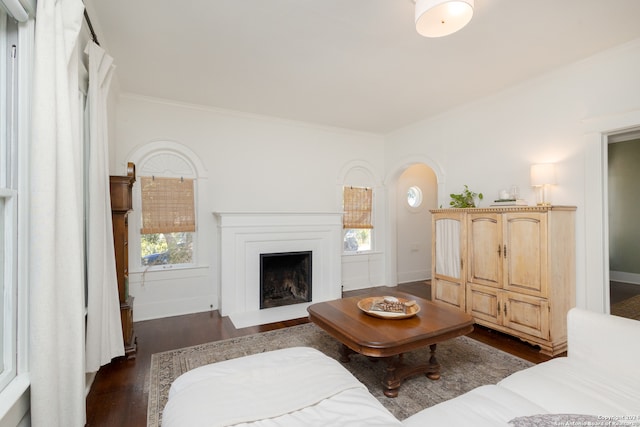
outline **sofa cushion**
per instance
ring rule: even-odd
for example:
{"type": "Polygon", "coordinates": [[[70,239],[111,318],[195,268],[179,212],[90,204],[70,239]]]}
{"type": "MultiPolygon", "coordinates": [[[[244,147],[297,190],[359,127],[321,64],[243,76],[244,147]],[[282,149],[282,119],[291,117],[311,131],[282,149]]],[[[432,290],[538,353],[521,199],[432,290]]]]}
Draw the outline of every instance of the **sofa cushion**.
{"type": "Polygon", "coordinates": [[[312,348],[298,347],[267,352],[211,364],[188,371],[176,379],[170,389],[169,398],[162,415],[162,427],[195,426],[224,426],[228,425],[260,427],[284,427],[340,425],[345,426],[401,426],[400,422],[347,370],[337,361],[312,348]]]}
{"type": "Polygon", "coordinates": [[[523,397],[504,388],[494,385],[485,385],[472,390],[453,399],[438,404],[417,413],[402,422],[405,427],[443,426],[452,427],[492,427],[509,426],[508,421],[520,416],[545,413],[544,409],[528,401],[523,397]]]}
{"type": "Polygon", "coordinates": [[[599,370],[597,365],[577,361],[562,357],[554,359],[513,374],[499,382],[498,385],[518,394],[545,409],[546,413],[553,413],[599,415],[640,415],[640,388],[635,380],[621,371],[617,375],[613,376],[606,372],[599,370]]]}

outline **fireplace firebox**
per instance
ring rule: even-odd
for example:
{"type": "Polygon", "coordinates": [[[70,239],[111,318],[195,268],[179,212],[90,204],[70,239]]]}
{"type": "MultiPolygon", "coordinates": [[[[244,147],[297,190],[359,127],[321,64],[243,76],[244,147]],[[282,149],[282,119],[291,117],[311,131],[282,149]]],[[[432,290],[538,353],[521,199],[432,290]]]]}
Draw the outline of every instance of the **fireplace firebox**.
{"type": "Polygon", "coordinates": [[[312,251],[277,253],[260,254],[260,309],[264,309],[308,302],[312,301],[312,251]]]}

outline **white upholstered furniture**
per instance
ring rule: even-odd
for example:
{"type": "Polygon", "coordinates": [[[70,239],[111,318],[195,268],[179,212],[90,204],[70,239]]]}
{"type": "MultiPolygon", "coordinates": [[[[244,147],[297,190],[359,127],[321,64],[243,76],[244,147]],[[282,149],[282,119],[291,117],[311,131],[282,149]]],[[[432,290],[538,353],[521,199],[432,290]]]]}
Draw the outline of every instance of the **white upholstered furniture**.
{"type": "MultiPolygon", "coordinates": [[[[628,421],[640,416],[640,372],[637,362],[640,351],[640,322],[572,308],[568,316],[568,357],[560,357],[513,374],[495,385],[482,386],[458,397],[423,410],[401,422],[395,418],[339,363],[310,348],[293,348],[244,357],[210,365],[187,372],[174,382],[163,415],[163,427],[235,425],[258,427],[309,426],[403,426],[407,427],[440,426],[510,426],[509,421],[519,417],[517,425],[526,425],[527,417],[537,415],[534,425],[555,414],[571,414],[575,416],[607,417],[628,421]]],[[[625,425],[640,425],[640,419],[636,418],[634,423],[625,425]]]]}
{"type": "Polygon", "coordinates": [[[562,414],[591,415],[596,417],[636,417],[634,425],[640,425],[640,370],[638,366],[638,356],[640,352],[640,322],[628,319],[596,313],[574,308],[568,313],[568,357],[559,357],[513,374],[496,384],[480,387],[458,397],[426,409],[405,420],[403,424],[408,427],[432,425],[489,427],[509,426],[508,422],[514,418],[539,414],[562,414]]]}
{"type": "Polygon", "coordinates": [[[352,374],[337,361],[312,348],[294,347],[228,360],[194,369],[177,378],[171,386],[168,402],[163,411],[162,427],[206,426],[213,427],[232,425],[258,427],[294,427],[357,426],[388,427],[403,426],[352,374]]]}

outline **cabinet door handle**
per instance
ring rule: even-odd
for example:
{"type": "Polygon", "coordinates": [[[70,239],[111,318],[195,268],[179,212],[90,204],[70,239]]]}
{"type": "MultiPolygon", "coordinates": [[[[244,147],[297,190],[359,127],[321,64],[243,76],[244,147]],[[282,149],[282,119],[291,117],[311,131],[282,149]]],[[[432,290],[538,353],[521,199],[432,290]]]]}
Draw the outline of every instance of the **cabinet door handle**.
{"type": "Polygon", "coordinates": [[[507,305],[505,302],[503,307],[504,315],[507,316],[507,305]]]}
{"type": "Polygon", "coordinates": [[[500,304],[499,302],[497,305],[497,315],[500,316],[501,311],[500,304]]]}
{"type": "Polygon", "coordinates": [[[498,255],[498,257],[500,257],[502,253],[501,246],[499,243],[498,247],[498,251],[497,249],[498,255]]]}
{"type": "Polygon", "coordinates": [[[504,245],[504,258],[507,258],[507,245],[504,245]]]}

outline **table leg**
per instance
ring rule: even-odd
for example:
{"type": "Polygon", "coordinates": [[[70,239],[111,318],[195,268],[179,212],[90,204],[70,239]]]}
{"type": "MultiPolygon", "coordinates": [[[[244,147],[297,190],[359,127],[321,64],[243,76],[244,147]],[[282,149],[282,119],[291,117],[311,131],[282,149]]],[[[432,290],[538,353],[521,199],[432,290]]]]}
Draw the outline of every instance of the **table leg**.
{"type": "Polygon", "coordinates": [[[440,379],[440,365],[437,360],[435,355],[436,347],[435,343],[430,346],[430,353],[428,363],[416,365],[406,365],[404,362],[403,354],[399,354],[398,357],[388,357],[384,359],[386,363],[384,377],[382,382],[384,395],[388,397],[393,398],[398,396],[400,387],[405,379],[420,374],[425,374],[426,377],[432,380],[436,380],[440,379]]]}
{"type": "Polygon", "coordinates": [[[341,354],[340,360],[341,362],[346,363],[350,362],[350,355],[355,353],[355,351],[354,351],[347,346],[343,344],[341,346],[340,356],[341,354]]]}
{"type": "Polygon", "coordinates": [[[437,360],[435,354],[437,344],[431,344],[430,347],[430,356],[425,375],[432,380],[436,380],[440,379],[440,365],[437,360]]]}
{"type": "Polygon", "coordinates": [[[385,359],[386,364],[384,377],[382,382],[383,384],[383,392],[386,397],[394,398],[398,396],[399,389],[402,383],[402,377],[397,376],[397,369],[398,365],[394,357],[389,357],[385,359]]]}

